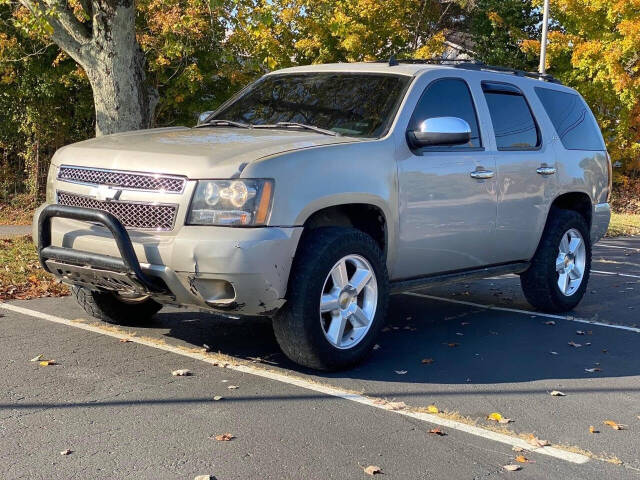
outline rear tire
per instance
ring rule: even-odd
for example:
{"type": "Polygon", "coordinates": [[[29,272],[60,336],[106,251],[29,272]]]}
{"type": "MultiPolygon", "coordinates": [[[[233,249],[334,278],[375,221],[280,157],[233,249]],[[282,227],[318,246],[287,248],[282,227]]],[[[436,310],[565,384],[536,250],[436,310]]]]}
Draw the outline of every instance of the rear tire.
{"type": "Polygon", "coordinates": [[[554,313],[571,311],[580,302],[586,290],[590,274],[592,253],[588,225],[583,216],[572,210],[553,209],[551,213],[536,253],[528,270],[521,275],[521,285],[525,296],[530,304],[541,311],[554,313]]]}
{"type": "Polygon", "coordinates": [[[148,322],[163,306],[150,298],[133,301],[124,300],[116,294],[112,292],[102,291],[92,291],[87,288],[78,286],[72,286],[71,290],[78,303],[90,315],[108,323],[120,325],[137,325],[148,322]]]}
{"type": "Polygon", "coordinates": [[[287,357],[298,364],[318,370],[338,370],[352,366],[363,360],[371,351],[386,314],[388,298],[388,276],[383,253],[371,237],[354,228],[324,227],[311,231],[304,236],[293,264],[289,280],[286,305],[276,314],[273,322],[276,339],[287,357]]]}

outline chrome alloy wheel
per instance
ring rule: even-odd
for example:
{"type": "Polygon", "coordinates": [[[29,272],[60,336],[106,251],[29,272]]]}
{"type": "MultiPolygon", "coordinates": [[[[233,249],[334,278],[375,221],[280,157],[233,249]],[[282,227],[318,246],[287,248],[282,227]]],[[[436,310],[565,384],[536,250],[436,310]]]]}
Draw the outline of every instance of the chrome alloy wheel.
{"type": "Polygon", "coordinates": [[[560,242],[558,255],[556,259],[556,271],[558,275],[557,283],[561,293],[566,296],[572,296],[581,285],[584,276],[586,261],[586,248],[584,240],[580,232],[576,229],[572,228],[565,232],[560,242]]]}
{"type": "Polygon", "coordinates": [[[373,322],[377,308],[378,288],[374,271],[370,263],[362,256],[353,254],[343,257],[333,267],[325,280],[320,301],[320,322],[326,339],[335,347],[341,349],[346,349],[354,347],[365,337],[373,322]]]}

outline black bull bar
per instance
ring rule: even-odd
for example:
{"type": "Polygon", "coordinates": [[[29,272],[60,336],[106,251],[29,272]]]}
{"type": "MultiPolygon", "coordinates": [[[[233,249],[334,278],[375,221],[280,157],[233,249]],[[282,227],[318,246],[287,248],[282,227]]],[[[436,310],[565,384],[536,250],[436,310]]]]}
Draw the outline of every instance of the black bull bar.
{"type": "Polygon", "coordinates": [[[47,271],[75,283],[115,290],[133,289],[150,293],[165,291],[154,278],[145,274],[142,270],[127,230],[115,216],[105,211],[53,204],[46,207],[39,214],[37,248],[40,264],[47,271]],[[116,242],[121,258],[51,245],[51,220],[56,217],[96,223],[108,228],[116,242]]]}

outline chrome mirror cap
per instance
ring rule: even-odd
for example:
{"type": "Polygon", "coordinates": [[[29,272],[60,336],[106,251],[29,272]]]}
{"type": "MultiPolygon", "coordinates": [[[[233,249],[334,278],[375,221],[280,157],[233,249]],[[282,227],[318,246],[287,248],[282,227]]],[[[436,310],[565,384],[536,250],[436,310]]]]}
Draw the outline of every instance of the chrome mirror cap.
{"type": "Polygon", "coordinates": [[[471,129],[467,121],[457,117],[434,117],[426,120],[419,124],[418,129],[408,132],[409,141],[412,147],[419,148],[429,146],[447,146],[464,144],[469,142],[471,138],[471,129]]]}

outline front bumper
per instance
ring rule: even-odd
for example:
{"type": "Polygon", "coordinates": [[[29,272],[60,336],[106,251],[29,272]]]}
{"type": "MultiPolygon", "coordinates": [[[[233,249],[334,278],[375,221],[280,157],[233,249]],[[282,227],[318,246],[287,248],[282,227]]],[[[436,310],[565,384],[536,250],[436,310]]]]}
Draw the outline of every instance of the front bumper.
{"type": "Polygon", "coordinates": [[[600,203],[593,206],[592,222],[590,235],[592,244],[593,244],[602,238],[606,233],[608,229],[611,217],[611,209],[609,203],[600,203]]]}
{"type": "MultiPolygon", "coordinates": [[[[249,228],[194,226],[183,226],[168,234],[164,232],[128,231],[129,243],[143,275],[151,279],[152,286],[145,291],[161,302],[202,308],[222,312],[246,315],[269,315],[284,304],[290,268],[302,231],[301,227],[271,227],[249,228]]],[[[92,254],[98,256],[123,257],[113,232],[104,225],[53,215],[51,219],[49,243],[54,246],[92,254]]],[[[69,266],[66,277],[62,268],[52,272],[67,283],[84,283],[73,280],[84,277],[77,264],[69,266]]],[[[40,245],[42,241],[38,226],[42,211],[48,205],[44,205],[36,211],[33,224],[34,236],[40,245]]],[[[108,276],[99,268],[91,268],[90,274],[108,276]]],[[[98,283],[99,288],[117,289],[108,283],[98,283]]]]}

